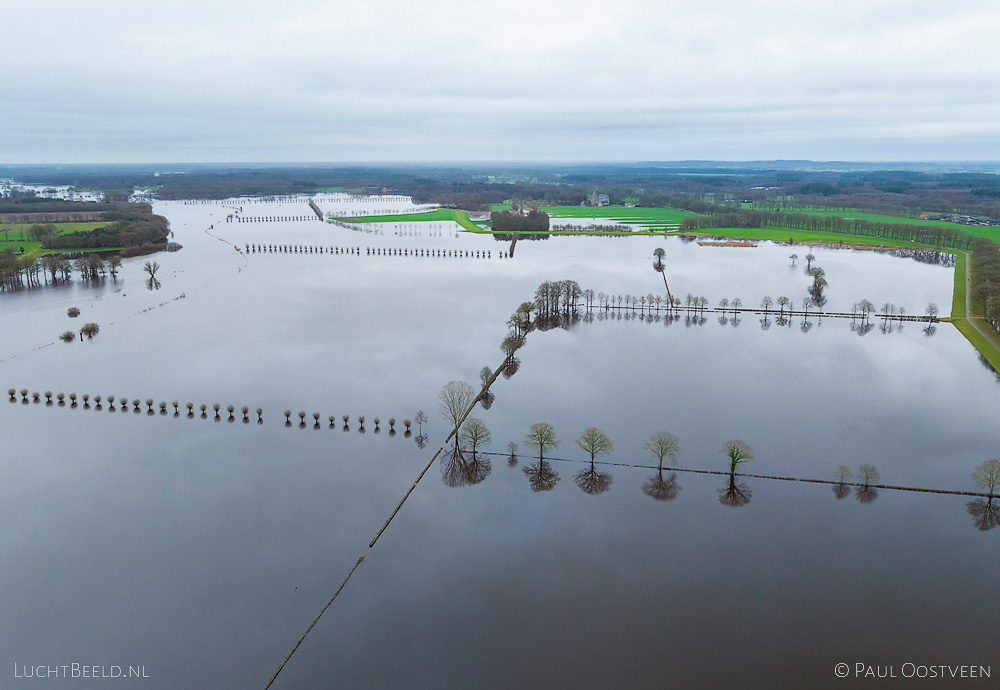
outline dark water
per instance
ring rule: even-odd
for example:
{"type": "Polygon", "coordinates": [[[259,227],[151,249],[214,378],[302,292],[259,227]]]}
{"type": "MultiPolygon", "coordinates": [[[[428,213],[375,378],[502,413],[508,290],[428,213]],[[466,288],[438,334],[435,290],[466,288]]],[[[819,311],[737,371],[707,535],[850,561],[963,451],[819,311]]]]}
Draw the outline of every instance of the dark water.
{"type": "MultiPolygon", "coordinates": [[[[139,260],[129,260],[119,285],[76,285],[2,296],[2,386],[209,404],[208,419],[140,412],[0,401],[2,547],[0,636],[5,687],[35,686],[46,681],[13,678],[17,665],[144,665],[148,680],[90,680],[91,687],[262,687],[362,554],[366,558],[272,687],[587,687],[852,686],[866,683],[834,676],[835,663],[887,666],[957,664],[1000,667],[995,653],[997,530],[979,531],[966,507],[973,497],[880,490],[872,502],[837,497],[830,485],[743,478],[751,500],[740,508],[723,505],[729,477],[669,470],[676,497],[659,501],[643,491],[658,474],[643,445],[654,430],[680,437],[679,468],[724,471],[723,441],[742,438],[757,454],[749,473],[833,480],[836,465],[875,464],[885,484],[972,491],[971,470],[997,454],[997,378],[948,324],[928,338],[917,323],[861,338],[839,319],[763,330],[754,318],[732,325],[603,318],[529,335],[516,376],[495,382],[492,409],[474,411],[493,431],[489,452],[503,453],[509,440],[521,446],[516,467],[502,455],[486,455],[474,485],[449,487],[436,461],[373,549],[367,545],[442,442],[447,430],[437,409],[437,392],[448,380],[476,381],[480,367],[499,365],[506,318],[544,280],[570,278],[596,290],[642,294],[663,288],[648,262],[653,246],[665,246],[672,290],[757,303],[763,294],[805,297],[806,276],[788,265],[788,247],[710,248],[653,238],[562,238],[520,245],[515,260],[499,260],[490,238],[357,233],[317,223],[218,224],[219,207],[164,205],[184,252],[161,256],[160,290],[145,290],[139,260]],[[231,246],[280,236],[297,243],[494,250],[490,260],[285,254],[243,256],[231,246]],[[572,441],[592,424],[610,435],[616,448],[596,469],[613,477],[605,492],[588,495],[573,480],[591,464],[572,441]],[[523,441],[529,427],[540,420],[553,424],[562,444],[546,454],[559,479],[549,491],[534,491],[524,470],[538,465],[523,441]],[[429,444],[421,450],[401,428],[420,409],[427,410],[429,444]],[[103,329],[92,341],[61,344],[58,334],[94,319],[103,329]],[[225,405],[264,407],[264,424],[226,421],[225,405]],[[285,409],[308,412],[306,428],[284,426],[285,409]],[[65,317],[69,305],[84,310],[78,320],[65,317]]],[[[868,253],[814,250],[830,281],[828,308],[847,308],[860,298],[904,304],[914,314],[928,301],[950,304],[949,269],[868,253]]]]}

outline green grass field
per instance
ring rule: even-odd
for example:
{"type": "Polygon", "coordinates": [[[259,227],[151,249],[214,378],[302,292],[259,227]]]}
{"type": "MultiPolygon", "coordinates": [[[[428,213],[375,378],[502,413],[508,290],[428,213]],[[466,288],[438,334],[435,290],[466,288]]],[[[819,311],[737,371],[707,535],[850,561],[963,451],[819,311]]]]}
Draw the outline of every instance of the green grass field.
{"type": "Polygon", "coordinates": [[[431,211],[418,213],[365,216],[356,216],[336,217],[337,220],[349,223],[380,223],[429,222],[452,221],[457,223],[467,231],[480,233],[485,231],[483,227],[470,220],[466,212],[453,209],[438,209],[431,211]]]}
{"type": "MultiPolygon", "coordinates": [[[[24,258],[36,257],[51,253],[57,253],[69,251],[87,251],[83,250],[56,249],[52,250],[42,248],[42,243],[28,238],[27,231],[31,224],[1,224],[0,230],[11,229],[6,233],[0,233],[0,252],[9,247],[13,248],[16,252],[20,252],[22,247],[25,251],[24,258]]],[[[88,231],[107,225],[107,222],[68,222],[64,223],[55,223],[57,236],[88,231]]]]}
{"type": "Polygon", "coordinates": [[[951,318],[964,318],[965,314],[966,294],[966,285],[965,281],[966,267],[968,256],[966,252],[959,252],[956,256],[956,264],[954,274],[954,285],[953,302],[951,312],[951,318]]]}

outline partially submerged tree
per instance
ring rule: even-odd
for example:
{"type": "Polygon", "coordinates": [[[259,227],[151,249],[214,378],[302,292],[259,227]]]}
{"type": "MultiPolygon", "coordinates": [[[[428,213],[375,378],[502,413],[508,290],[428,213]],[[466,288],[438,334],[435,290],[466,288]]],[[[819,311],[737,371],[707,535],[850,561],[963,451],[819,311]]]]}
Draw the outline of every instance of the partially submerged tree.
{"type": "Polygon", "coordinates": [[[677,456],[680,451],[679,441],[676,436],[664,431],[660,431],[651,435],[644,448],[657,458],[661,471],[665,460],[671,465],[676,463],[677,456]]]}
{"type": "Polygon", "coordinates": [[[724,442],[721,452],[726,456],[730,463],[730,475],[735,474],[737,467],[744,464],[748,464],[754,461],[754,456],[751,448],[743,441],[734,439],[724,442]]]}
{"type": "Polygon", "coordinates": [[[855,494],[858,501],[864,504],[870,503],[877,498],[878,492],[874,485],[878,483],[880,479],[878,472],[873,465],[866,463],[859,466],[858,471],[858,478],[861,484],[855,489],[855,494]]]}
{"type": "Polygon", "coordinates": [[[984,462],[975,469],[971,475],[973,480],[978,487],[986,489],[987,492],[992,495],[996,486],[1000,485],[1000,460],[995,459],[991,459],[984,462]]]}
{"type": "Polygon", "coordinates": [[[492,440],[491,433],[483,421],[477,418],[470,418],[464,424],[461,429],[460,435],[462,443],[468,447],[472,452],[473,459],[475,458],[478,447],[490,444],[492,440]]]}
{"type": "Polygon", "coordinates": [[[451,381],[444,386],[439,393],[440,410],[442,414],[452,427],[455,440],[456,448],[459,441],[458,436],[459,428],[466,413],[471,406],[476,394],[472,386],[465,382],[459,381],[451,381]]]}
{"type": "Polygon", "coordinates": [[[841,464],[836,468],[835,473],[837,482],[833,487],[833,492],[837,499],[842,499],[849,495],[851,489],[845,484],[852,478],[852,471],[845,465],[841,464]]]}
{"type": "Polygon", "coordinates": [[[594,427],[588,427],[583,433],[575,442],[583,451],[589,454],[592,464],[596,455],[606,455],[613,451],[614,445],[610,438],[602,431],[594,427]]]}
{"type": "Polygon", "coordinates": [[[551,424],[542,422],[532,425],[524,440],[525,444],[531,447],[539,449],[539,460],[542,460],[545,450],[554,449],[558,447],[560,442],[555,433],[554,428],[551,424]]]}
{"type": "Polygon", "coordinates": [[[517,450],[518,452],[518,445],[514,442],[509,442],[507,446],[509,456],[508,457],[508,464],[511,468],[518,464],[517,450]]]}
{"type": "Polygon", "coordinates": [[[590,467],[579,471],[574,476],[574,480],[578,487],[586,493],[593,495],[607,491],[613,480],[611,473],[600,472],[595,468],[594,460],[597,455],[604,455],[612,452],[614,447],[613,443],[605,433],[595,427],[588,427],[576,441],[576,445],[590,455],[590,467]]]}

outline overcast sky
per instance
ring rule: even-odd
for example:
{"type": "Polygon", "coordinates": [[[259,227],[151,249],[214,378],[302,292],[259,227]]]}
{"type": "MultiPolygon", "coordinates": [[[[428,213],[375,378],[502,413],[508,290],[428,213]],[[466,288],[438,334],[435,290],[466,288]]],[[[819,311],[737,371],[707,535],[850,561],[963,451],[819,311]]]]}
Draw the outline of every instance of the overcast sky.
{"type": "Polygon", "coordinates": [[[0,11],[4,73],[0,88],[0,163],[323,161],[600,161],[706,159],[921,160],[1000,160],[1000,4],[995,0],[616,0],[426,0],[323,0],[171,0],[160,4],[120,0],[9,0],[0,11]]]}

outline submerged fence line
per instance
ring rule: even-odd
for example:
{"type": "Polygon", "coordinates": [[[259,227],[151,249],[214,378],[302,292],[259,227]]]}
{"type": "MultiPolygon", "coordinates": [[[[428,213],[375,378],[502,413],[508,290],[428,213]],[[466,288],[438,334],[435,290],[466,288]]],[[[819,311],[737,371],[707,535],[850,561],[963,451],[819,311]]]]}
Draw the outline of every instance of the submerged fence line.
{"type": "Polygon", "coordinates": [[[825,317],[853,319],[870,323],[878,319],[890,321],[927,322],[939,323],[938,317],[891,314],[887,317],[881,314],[869,313],[866,318],[859,313],[812,310],[808,311],[787,309],[783,311],[772,309],[766,310],[760,307],[717,308],[692,306],[658,307],[636,307],[632,305],[602,305],[585,306],[581,309],[589,313],[613,311],[646,314],[646,315],[679,316],[678,311],[689,315],[710,313],[724,315],[746,314],[772,316],[779,318],[790,318],[794,316],[809,318],[814,316],[820,319],[825,317]]]}
{"type": "MultiPolygon", "coordinates": [[[[895,485],[832,480],[757,474],[737,472],[731,473],[727,471],[686,468],[670,466],[661,468],[665,471],[724,476],[730,476],[792,482],[811,483],[838,486],[863,487],[889,490],[947,495],[957,495],[987,498],[997,498],[996,494],[972,491],[924,488],[895,485]]],[[[594,460],[595,465],[600,465],[646,469],[657,471],[661,470],[660,466],[641,464],[594,460]]],[[[497,452],[480,451],[480,454],[508,458],[512,457],[534,459],[534,456],[497,452]]],[[[566,458],[546,457],[546,461],[571,463],[590,462],[566,458]]]]}

